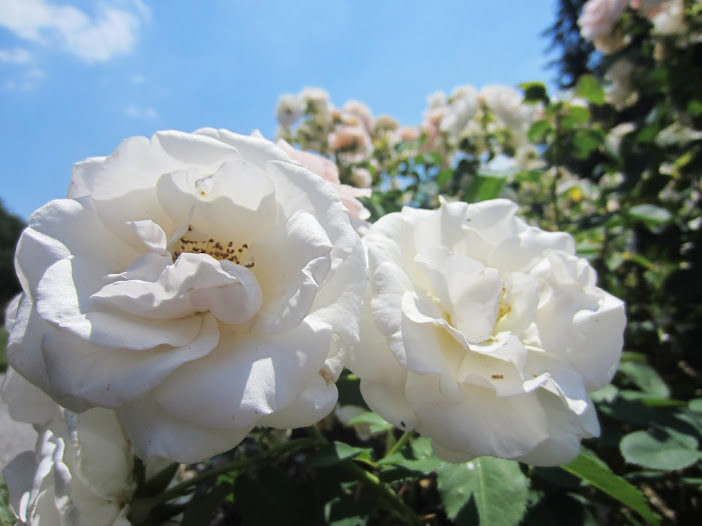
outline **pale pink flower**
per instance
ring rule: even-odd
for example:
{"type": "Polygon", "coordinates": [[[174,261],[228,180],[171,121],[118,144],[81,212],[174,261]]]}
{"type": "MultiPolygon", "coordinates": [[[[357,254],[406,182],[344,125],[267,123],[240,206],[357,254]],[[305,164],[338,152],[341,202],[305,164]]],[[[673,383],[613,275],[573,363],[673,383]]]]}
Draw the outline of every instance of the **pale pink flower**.
{"type": "Polygon", "coordinates": [[[345,161],[351,163],[355,163],[363,161],[369,158],[373,148],[371,139],[366,130],[361,125],[346,125],[344,124],[337,127],[328,137],[328,145],[331,150],[335,152],[345,161]]]}
{"type": "Polygon", "coordinates": [[[671,0],[661,4],[661,9],[650,18],[654,26],[653,33],[661,35],[671,35],[682,32],[685,28],[684,11],[685,8],[683,0],[671,0]]]}
{"type": "Polygon", "coordinates": [[[363,168],[354,167],[352,170],[351,180],[357,188],[369,188],[372,183],[372,175],[367,169],[363,168]]]}
{"type": "Polygon", "coordinates": [[[642,11],[647,17],[651,17],[656,15],[661,10],[661,6],[666,0],[630,0],[630,6],[635,9],[642,11]]]}
{"type": "Polygon", "coordinates": [[[345,113],[355,116],[363,126],[367,132],[371,132],[373,130],[374,120],[372,113],[369,107],[363,103],[357,100],[349,100],[344,105],[342,109],[345,113]]]}
{"type": "Polygon", "coordinates": [[[312,153],[296,149],[283,139],[278,139],[275,144],[287,153],[289,157],[301,164],[327,181],[334,184],[339,184],[340,181],[338,173],[338,169],[334,162],[322,156],[312,153]]]}
{"type": "Polygon", "coordinates": [[[616,31],[606,34],[601,34],[594,37],[593,44],[598,51],[605,55],[609,55],[623,48],[630,40],[629,36],[624,34],[620,31],[616,31]]]}
{"type": "Polygon", "coordinates": [[[590,0],[584,5],[583,10],[578,22],[581,28],[581,36],[587,40],[592,40],[599,35],[610,33],[614,25],[628,4],[628,0],[590,0]]]}
{"type": "Polygon", "coordinates": [[[400,138],[405,141],[411,141],[415,140],[419,138],[420,132],[419,128],[415,126],[404,126],[406,127],[401,127],[398,131],[400,138]]]}
{"type": "Polygon", "coordinates": [[[338,169],[336,165],[330,160],[314,153],[298,150],[282,139],[278,139],[275,144],[284,151],[292,160],[296,161],[331,184],[333,188],[348,211],[351,218],[358,220],[364,220],[370,217],[370,213],[356,197],[370,197],[372,191],[368,189],[355,188],[348,185],[340,184],[338,169]]]}

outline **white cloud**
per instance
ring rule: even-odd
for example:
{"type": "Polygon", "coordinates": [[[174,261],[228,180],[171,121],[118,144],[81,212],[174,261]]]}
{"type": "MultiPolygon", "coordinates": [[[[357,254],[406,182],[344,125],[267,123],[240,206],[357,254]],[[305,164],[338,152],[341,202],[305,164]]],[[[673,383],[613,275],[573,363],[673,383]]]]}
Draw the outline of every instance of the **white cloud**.
{"type": "Polygon", "coordinates": [[[125,109],[125,114],[129,117],[135,119],[151,120],[158,118],[158,114],[155,108],[148,106],[141,106],[133,104],[129,104],[125,109]]]}
{"type": "Polygon", "coordinates": [[[32,57],[31,53],[27,49],[21,48],[12,48],[10,49],[0,49],[0,62],[12,63],[19,64],[24,64],[30,62],[32,57]]]}
{"type": "Polygon", "coordinates": [[[137,85],[142,84],[146,81],[146,77],[144,75],[140,74],[134,74],[130,79],[132,84],[137,85]]]}
{"type": "Polygon", "coordinates": [[[66,51],[75,55],[86,62],[99,62],[109,60],[112,56],[129,52],[135,44],[138,30],[142,20],[149,18],[149,10],[141,0],[135,0],[118,2],[120,8],[101,4],[98,14],[92,17],[77,7],[69,5],[59,5],[50,0],[0,0],[0,26],[6,27],[19,38],[46,46],[53,46],[57,44],[66,51]]]}
{"type": "Polygon", "coordinates": [[[17,79],[10,80],[6,80],[3,85],[6,90],[11,91],[29,91],[35,88],[40,81],[47,75],[45,73],[41,68],[34,67],[24,71],[17,79]]]}

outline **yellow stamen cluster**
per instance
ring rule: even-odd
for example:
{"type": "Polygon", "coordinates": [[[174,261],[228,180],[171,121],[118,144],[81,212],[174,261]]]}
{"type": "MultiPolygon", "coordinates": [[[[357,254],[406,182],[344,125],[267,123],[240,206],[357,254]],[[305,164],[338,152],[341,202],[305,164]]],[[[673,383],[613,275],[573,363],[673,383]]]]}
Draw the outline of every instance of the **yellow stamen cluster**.
{"type": "MultiPolygon", "coordinates": [[[[190,239],[185,235],[179,239],[177,247],[173,254],[174,261],[183,253],[206,254],[218,260],[228,260],[238,265],[242,265],[247,268],[253,268],[255,264],[253,260],[247,261],[248,257],[248,244],[245,243],[239,246],[235,246],[233,241],[222,243],[211,238],[206,240],[196,240],[190,239]]],[[[192,227],[188,227],[188,231],[192,232],[192,227]]]]}

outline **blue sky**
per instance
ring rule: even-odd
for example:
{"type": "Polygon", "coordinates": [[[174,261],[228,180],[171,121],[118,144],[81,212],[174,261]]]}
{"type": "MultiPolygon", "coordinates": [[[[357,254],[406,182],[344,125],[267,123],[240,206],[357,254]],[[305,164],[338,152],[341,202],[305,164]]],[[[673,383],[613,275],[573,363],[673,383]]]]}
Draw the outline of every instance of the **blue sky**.
{"type": "Polygon", "coordinates": [[[272,139],[276,125],[273,108],[282,93],[296,93],[305,86],[320,86],[329,91],[336,106],[354,98],[367,103],[376,114],[388,113],[405,125],[420,123],[427,94],[465,84],[515,84],[530,80],[549,80],[554,73],[545,70],[547,41],[539,35],[553,20],[556,0],[456,0],[435,2],[388,0],[204,0],[200,2],[153,0],[0,0],[0,157],[3,161],[0,197],[7,208],[25,218],[42,204],[65,195],[72,164],[87,157],[109,155],[126,136],[149,135],[160,129],[194,130],[203,126],[224,127],[243,134],[258,129],[272,139]]]}

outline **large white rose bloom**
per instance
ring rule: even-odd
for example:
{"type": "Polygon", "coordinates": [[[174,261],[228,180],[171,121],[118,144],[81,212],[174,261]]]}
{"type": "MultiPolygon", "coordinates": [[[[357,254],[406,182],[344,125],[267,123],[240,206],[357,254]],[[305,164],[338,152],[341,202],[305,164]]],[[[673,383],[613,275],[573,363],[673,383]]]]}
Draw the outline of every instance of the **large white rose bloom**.
{"type": "Polygon", "coordinates": [[[310,425],[332,411],[338,395],[334,383],[343,368],[344,350],[357,341],[360,298],[364,287],[363,249],[342,203],[324,180],[292,161],[280,148],[262,138],[236,135],[225,130],[204,129],[192,134],[171,131],[157,133],[151,140],[142,137],[127,139],[110,157],[89,159],[75,166],[67,199],[52,201],[32,215],[17,247],[16,268],[25,293],[7,346],[10,365],[68,409],[82,411],[95,406],[115,409],[128,436],[141,457],[158,455],[183,462],[196,462],[237,445],[254,426],[295,427],[310,425]]]}
{"type": "Polygon", "coordinates": [[[505,199],[472,204],[442,202],[440,209],[432,211],[407,208],[379,219],[364,237],[368,258],[370,283],[367,306],[362,315],[361,344],[352,352],[347,366],[361,378],[361,391],[370,408],[404,431],[414,429],[431,440],[436,454],[447,461],[460,462],[485,455],[514,459],[537,465],[559,465],[572,459],[578,454],[580,438],[599,435],[599,424],[588,393],[607,384],[615,372],[623,344],[624,304],[595,285],[596,274],[586,261],[574,255],[574,242],[568,234],[544,232],[515,217],[517,205],[505,199]]]}

